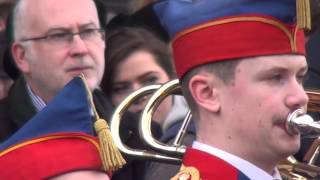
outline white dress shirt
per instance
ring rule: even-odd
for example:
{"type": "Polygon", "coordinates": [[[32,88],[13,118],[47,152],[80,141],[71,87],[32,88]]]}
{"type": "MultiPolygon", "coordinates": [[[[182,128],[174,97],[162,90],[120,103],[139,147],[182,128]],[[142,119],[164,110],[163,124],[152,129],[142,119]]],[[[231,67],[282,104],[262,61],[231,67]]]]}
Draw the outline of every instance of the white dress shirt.
{"type": "Polygon", "coordinates": [[[248,177],[253,180],[282,180],[279,171],[275,168],[274,172],[272,176],[263,170],[259,168],[253,164],[239,157],[229,153],[217,148],[201,143],[197,141],[194,141],[192,147],[195,149],[200,150],[206,152],[223,160],[230,164],[236,168],[248,177]]]}
{"type": "Polygon", "coordinates": [[[33,93],[33,92],[28,84],[27,83],[27,87],[28,93],[32,101],[32,103],[35,107],[37,111],[38,112],[40,112],[45,106],[46,108],[46,104],[42,98],[33,93]]]}

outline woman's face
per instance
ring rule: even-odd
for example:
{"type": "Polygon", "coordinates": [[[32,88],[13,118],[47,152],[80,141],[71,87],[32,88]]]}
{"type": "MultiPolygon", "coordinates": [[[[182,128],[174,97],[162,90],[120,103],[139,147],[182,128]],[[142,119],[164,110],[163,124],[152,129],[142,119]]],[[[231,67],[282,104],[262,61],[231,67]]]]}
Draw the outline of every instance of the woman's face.
{"type": "MultiPolygon", "coordinates": [[[[155,84],[162,84],[170,80],[169,76],[162,67],[157,64],[154,56],[150,53],[146,51],[141,51],[134,52],[134,53],[130,55],[124,60],[116,67],[112,85],[112,91],[111,96],[113,105],[117,106],[124,98],[134,91],[139,89],[145,86],[155,84]]],[[[128,111],[139,113],[143,110],[146,102],[146,97],[139,100],[130,107],[128,111]]],[[[171,102],[162,102],[161,106],[159,107],[159,111],[163,110],[161,114],[166,115],[169,110],[171,106],[171,102]]],[[[169,101],[168,99],[164,101],[169,101]]],[[[154,115],[156,116],[158,112],[154,115]]],[[[171,99],[172,98],[166,98],[171,99]]]]}

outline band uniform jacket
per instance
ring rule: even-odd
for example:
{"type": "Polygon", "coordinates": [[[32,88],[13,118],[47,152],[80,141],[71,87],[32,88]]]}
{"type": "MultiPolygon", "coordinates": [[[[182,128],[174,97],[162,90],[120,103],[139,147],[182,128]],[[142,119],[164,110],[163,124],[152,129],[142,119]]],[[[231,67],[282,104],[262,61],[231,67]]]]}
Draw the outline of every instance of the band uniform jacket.
{"type": "Polygon", "coordinates": [[[202,151],[191,148],[188,147],[183,159],[183,164],[179,173],[171,180],[179,180],[184,178],[188,178],[194,180],[222,180],[220,179],[227,180],[250,180],[246,175],[230,164],[223,160],[217,157],[202,151]]]}

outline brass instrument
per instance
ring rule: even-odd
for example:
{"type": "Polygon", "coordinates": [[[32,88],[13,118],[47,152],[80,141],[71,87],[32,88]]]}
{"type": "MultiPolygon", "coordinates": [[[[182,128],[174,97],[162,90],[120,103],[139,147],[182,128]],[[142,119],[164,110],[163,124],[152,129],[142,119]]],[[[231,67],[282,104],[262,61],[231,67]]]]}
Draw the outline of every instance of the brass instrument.
{"type": "MultiPolygon", "coordinates": [[[[314,165],[314,160],[313,163],[309,163],[307,164],[299,162],[292,156],[289,156],[285,161],[281,162],[278,166],[278,168],[281,174],[284,179],[293,180],[303,180],[319,178],[320,172],[320,167],[314,165]]],[[[320,133],[320,125],[318,122],[314,122],[313,118],[305,113],[303,109],[299,108],[288,115],[286,125],[287,132],[290,134],[304,133],[308,133],[312,131],[319,133],[320,133]]],[[[314,150],[314,154],[319,154],[319,150],[315,151],[314,150]]]]}
{"type": "MultiPolygon", "coordinates": [[[[151,132],[151,126],[152,116],[158,106],[162,101],[166,97],[174,93],[180,93],[181,89],[180,90],[179,80],[173,80],[161,86],[145,87],[129,95],[117,108],[111,121],[111,132],[115,139],[117,145],[121,151],[130,155],[139,156],[146,159],[152,159],[169,162],[181,162],[181,158],[186,151],[186,147],[181,144],[181,140],[189,122],[190,122],[191,113],[189,112],[172,146],[160,142],[154,139],[151,132]],[[123,113],[134,100],[152,92],[154,92],[147,103],[141,117],[139,125],[140,136],[143,141],[155,151],[160,153],[147,152],[143,150],[134,150],[122,144],[119,134],[119,122],[123,113]]],[[[308,164],[299,162],[292,156],[288,157],[287,160],[282,162],[278,167],[284,179],[306,179],[319,177],[320,173],[320,167],[314,165],[314,162],[319,153],[320,147],[320,138],[319,138],[316,145],[313,145],[312,151],[308,152],[308,164]]],[[[304,110],[300,108],[291,113],[287,118],[286,127],[289,133],[293,134],[302,132],[303,133],[312,131],[320,133],[320,123],[314,121],[312,117],[306,114],[304,110]]],[[[320,92],[316,91],[308,90],[306,92],[310,99],[308,105],[308,111],[315,112],[320,112],[320,92]]]]}
{"type": "Polygon", "coordinates": [[[142,88],[134,92],[125,98],[119,105],[116,109],[113,115],[111,120],[110,127],[111,133],[115,143],[121,152],[128,154],[128,155],[137,156],[144,159],[154,159],[166,161],[171,161],[175,162],[178,161],[182,161],[178,158],[165,156],[164,155],[150,152],[148,152],[145,150],[139,150],[133,149],[129,147],[122,143],[119,133],[120,120],[123,115],[134,101],[144,96],[153,92],[159,88],[160,88],[160,85],[151,85],[142,88]]]}
{"type": "Polygon", "coordinates": [[[312,117],[306,114],[305,114],[303,109],[298,109],[289,114],[289,115],[287,119],[286,128],[289,134],[307,133],[314,131],[318,133],[320,133],[320,124],[314,121],[312,117]]]}
{"type": "Polygon", "coordinates": [[[311,90],[306,90],[307,95],[308,93],[309,98],[308,107],[307,106],[308,112],[320,112],[320,91],[318,90],[313,90],[309,89],[311,90]]]}
{"type": "MultiPolygon", "coordinates": [[[[156,151],[161,152],[166,154],[170,154],[182,157],[186,150],[186,146],[181,146],[181,143],[170,146],[166,144],[164,144],[158,141],[152,137],[151,128],[151,123],[153,115],[154,112],[159,105],[167,96],[172,94],[173,93],[177,93],[180,89],[179,82],[180,81],[176,79],[169,82],[160,87],[157,91],[156,90],[147,103],[142,114],[141,119],[139,125],[140,135],[143,141],[153,149],[156,151]]],[[[191,121],[188,117],[187,122],[191,121]]],[[[181,137],[177,137],[176,139],[181,139],[181,137]]],[[[188,128],[185,125],[184,128],[188,128]]],[[[181,133],[181,128],[180,131],[181,133]]],[[[186,129],[182,130],[183,131],[186,129]]]]}

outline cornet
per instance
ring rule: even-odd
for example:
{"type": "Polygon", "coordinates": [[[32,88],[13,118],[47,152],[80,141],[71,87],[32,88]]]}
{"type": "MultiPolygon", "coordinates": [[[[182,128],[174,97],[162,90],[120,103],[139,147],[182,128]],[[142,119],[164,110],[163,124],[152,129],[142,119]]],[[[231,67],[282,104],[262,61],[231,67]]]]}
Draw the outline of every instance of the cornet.
{"type": "MultiPolygon", "coordinates": [[[[189,112],[186,117],[180,130],[177,135],[173,145],[163,144],[152,137],[151,128],[152,115],[163,99],[174,93],[178,93],[181,91],[179,83],[179,80],[173,80],[161,86],[157,85],[152,85],[141,89],[128,96],[117,108],[111,120],[111,132],[119,149],[124,153],[135,156],[138,156],[145,159],[153,159],[159,161],[163,161],[171,163],[180,163],[182,159],[181,159],[186,150],[185,146],[181,145],[181,140],[183,139],[183,135],[190,121],[191,113],[189,112]],[[135,100],[146,95],[153,93],[146,105],[141,117],[139,126],[140,136],[146,145],[150,146],[155,152],[148,152],[144,150],[135,150],[128,147],[122,143],[119,134],[119,124],[122,115],[135,100]]],[[[318,145],[314,145],[312,152],[308,152],[309,154],[307,159],[305,159],[308,163],[304,163],[298,162],[292,155],[285,161],[281,163],[278,167],[284,179],[304,179],[315,178],[320,175],[320,167],[314,165],[314,161],[319,153],[320,145],[320,139],[318,145]]],[[[293,134],[297,133],[316,132],[320,135],[320,123],[314,121],[312,117],[306,114],[304,110],[300,108],[294,111],[287,116],[286,127],[288,133],[293,134]]],[[[314,91],[306,91],[309,97],[308,110],[314,112],[319,112],[320,108],[320,92],[314,91]]]]}
{"type": "Polygon", "coordinates": [[[111,133],[115,143],[121,152],[125,153],[126,154],[139,157],[143,159],[155,159],[160,161],[173,162],[178,162],[182,161],[179,158],[166,156],[158,153],[149,152],[145,150],[139,150],[133,149],[123,144],[121,140],[119,131],[120,121],[123,115],[134,101],[142,97],[152,93],[161,87],[159,86],[161,85],[151,85],[142,88],[134,92],[128,96],[119,104],[114,113],[111,120],[110,127],[111,133]]]}

